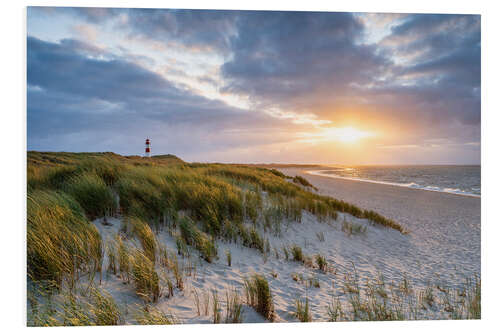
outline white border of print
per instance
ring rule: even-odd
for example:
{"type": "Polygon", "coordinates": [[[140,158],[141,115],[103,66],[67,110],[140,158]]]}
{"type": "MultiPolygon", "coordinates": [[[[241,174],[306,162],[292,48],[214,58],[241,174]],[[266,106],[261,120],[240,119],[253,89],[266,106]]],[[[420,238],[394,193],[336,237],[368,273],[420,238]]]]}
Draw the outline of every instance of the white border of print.
{"type": "MultiPolygon", "coordinates": [[[[401,322],[278,324],[238,324],[238,332],[248,333],[256,329],[270,330],[274,329],[297,333],[305,330],[362,332],[368,330],[372,332],[416,332],[442,330],[457,332],[476,330],[487,331],[498,325],[496,311],[499,294],[497,279],[500,274],[498,261],[494,256],[499,253],[500,213],[495,204],[500,199],[500,155],[496,146],[500,139],[500,106],[497,99],[493,101],[493,94],[497,93],[500,57],[497,33],[500,29],[499,5],[492,1],[423,0],[415,1],[385,0],[372,1],[352,0],[343,2],[307,0],[270,1],[256,0],[241,2],[225,0],[198,1],[184,0],[155,1],[149,0],[104,0],[28,1],[23,0],[3,3],[1,14],[1,39],[2,43],[1,72],[1,134],[2,150],[1,169],[2,181],[0,202],[2,207],[0,240],[2,267],[0,286],[3,292],[0,298],[2,325],[5,331],[26,329],[26,253],[25,249],[26,189],[26,6],[78,6],[223,9],[298,10],[319,11],[441,13],[482,14],[482,192],[482,282],[483,286],[482,301],[482,321],[435,321],[401,322]]],[[[234,331],[235,325],[179,325],[167,329],[174,332],[188,332],[202,329],[205,333],[234,331]]],[[[165,327],[122,326],[115,327],[80,328],[85,331],[102,332],[166,330],[165,327]]]]}

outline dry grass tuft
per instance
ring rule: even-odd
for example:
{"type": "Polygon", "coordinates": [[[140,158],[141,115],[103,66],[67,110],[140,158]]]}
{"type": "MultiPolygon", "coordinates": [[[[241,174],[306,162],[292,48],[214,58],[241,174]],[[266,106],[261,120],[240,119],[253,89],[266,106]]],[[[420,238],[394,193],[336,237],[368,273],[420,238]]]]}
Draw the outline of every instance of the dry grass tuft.
{"type": "Polygon", "coordinates": [[[252,307],[265,318],[273,322],[274,314],[274,307],[271,293],[268,282],[263,275],[255,274],[248,278],[245,279],[244,284],[247,302],[252,307]]]}
{"type": "Polygon", "coordinates": [[[298,297],[295,302],[295,307],[296,309],[294,313],[294,316],[300,320],[298,321],[304,322],[308,322],[312,321],[312,317],[310,311],[308,298],[307,297],[305,301],[301,301],[298,297]]]}

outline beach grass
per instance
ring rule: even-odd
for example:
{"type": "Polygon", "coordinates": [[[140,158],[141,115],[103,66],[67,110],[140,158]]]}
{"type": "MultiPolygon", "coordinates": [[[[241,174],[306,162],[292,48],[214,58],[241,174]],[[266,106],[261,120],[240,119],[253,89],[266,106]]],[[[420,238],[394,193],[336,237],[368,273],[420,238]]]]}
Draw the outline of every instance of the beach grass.
{"type": "Polygon", "coordinates": [[[328,268],[328,264],[327,261],[325,257],[319,254],[318,253],[315,257],[315,261],[320,271],[321,270],[322,272],[326,272],[328,268]]]}
{"type": "Polygon", "coordinates": [[[174,316],[167,314],[160,310],[154,308],[146,307],[145,308],[141,308],[136,311],[135,317],[137,324],[142,325],[169,325],[178,324],[178,322],[174,316]]]}
{"type": "Polygon", "coordinates": [[[292,178],[292,180],[293,182],[301,185],[307,188],[307,187],[311,188],[315,190],[317,190],[317,188],[312,185],[308,180],[301,176],[297,175],[296,176],[292,178]]]}
{"type": "Polygon", "coordinates": [[[221,310],[221,305],[219,300],[217,291],[216,290],[212,290],[212,320],[213,324],[217,324],[221,323],[221,317],[222,319],[221,310]]]}
{"type": "Polygon", "coordinates": [[[291,254],[294,261],[302,262],[302,264],[305,260],[305,256],[304,255],[301,247],[295,244],[291,246],[290,249],[291,254]]]}
{"type": "Polygon", "coordinates": [[[274,308],[273,301],[270,288],[268,282],[264,276],[259,274],[253,274],[253,275],[245,279],[244,284],[245,291],[247,303],[251,306],[266,319],[273,321],[274,313],[274,308]]]}
{"type": "Polygon", "coordinates": [[[240,297],[239,293],[234,289],[232,290],[226,290],[226,310],[225,323],[239,323],[243,322],[243,304],[240,297]]]}
{"type": "MultiPolygon", "coordinates": [[[[103,290],[95,287],[91,287],[85,292],[62,292],[55,297],[49,298],[50,301],[32,306],[28,322],[28,326],[105,326],[120,325],[124,323],[123,312],[110,294],[103,290]]],[[[38,296],[46,289],[38,285],[36,292],[38,296]]]]}
{"type": "Polygon", "coordinates": [[[308,297],[303,301],[299,298],[298,297],[295,301],[295,310],[294,315],[299,321],[304,322],[308,322],[312,321],[312,316],[310,310],[308,297]]]}
{"type": "Polygon", "coordinates": [[[28,194],[27,237],[27,261],[28,275],[30,279],[52,281],[59,288],[64,282],[72,289],[81,274],[87,273],[94,275],[101,270],[103,250],[102,243],[99,233],[95,226],[88,221],[82,208],[74,198],[63,192],[37,190],[28,194]]]}
{"type": "MultiPolygon", "coordinates": [[[[368,220],[376,224],[405,232],[399,224],[372,211],[367,211],[346,202],[314,193],[304,177],[291,178],[276,170],[238,165],[185,163],[172,156],[149,158],[127,157],[109,153],[50,153],[28,152],[27,245],[28,276],[30,282],[45,282],[56,289],[74,290],[82,278],[92,285],[103,269],[129,284],[146,305],[157,302],[161,293],[161,278],[158,266],[166,271],[179,290],[185,289],[185,260],[191,260],[194,252],[209,264],[218,260],[218,242],[235,242],[245,247],[257,250],[267,261],[272,249],[269,232],[278,238],[288,230],[290,223],[302,223],[305,214],[313,214],[322,223],[335,223],[340,213],[368,220]],[[122,223],[122,229],[104,242],[92,220],[118,215],[122,223]],[[162,230],[168,230],[170,236],[176,241],[179,258],[162,247],[157,238],[162,230]]],[[[251,275],[244,283],[247,303],[269,320],[273,319],[274,307],[269,284],[263,275],[251,275]]],[[[75,324],[121,323],[122,318],[112,311],[113,303],[105,293],[96,294],[86,301],[108,310],[98,319],[80,318],[76,310],[74,318],[68,317],[65,322],[73,320],[75,324]]],[[[326,259],[320,255],[307,257],[299,245],[282,247],[284,259],[303,263],[306,269],[317,267],[327,273],[326,259]]],[[[474,318],[480,316],[480,294],[472,281],[461,315],[474,318]]],[[[237,322],[241,319],[241,301],[235,294],[226,297],[227,314],[225,321],[237,322]]],[[[143,323],[173,322],[170,316],[152,311],[141,314],[143,323]]],[[[89,309],[78,300],[67,298],[68,307],[89,309]]],[[[231,252],[226,252],[225,258],[228,266],[232,265],[231,252]]],[[[325,242],[324,232],[317,234],[318,241],[325,242]]],[[[213,312],[213,321],[224,321],[213,312]]],[[[275,257],[279,260],[279,250],[274,246],[275,257]]],[[[357,233],[354,223],[349,234],[357,233]]],[[[222,307],[218,302],[217,314],[222,307]]]]}
{"type": "Polygon", "coordinates": [[[141,250],[137,248],[133,248],[130,253],[131,271],[131,276],[135,286],[136,294],[147,302],[156,302],[158,299],[160,294],[159,277],[154,264],[147,255],[141,250]]]}
{"type": "Polygon", "coordinates": [[[128,222],[132,227],[132,231],[139,241],[141,245],[143,252],[153,264],[156,263],[156,256],[158,245],[154,234],[149,225],[145,222],[139,218],[135,217],[128,217],[128,222]]]}
{"type": "Polygon", "coordinates": [[[210,263],[217,255],[217,249],[215,244],[213,240],[207,235],[203,232],[199,230],[190,218],[184,217],[181,221],[179,226],[180,226],[181,235],[186,244],[193,246],[199,251],[201,257],[210,263]]]}
{"type": "Polygon", "coordinates": [[[353,235],[362,234],[366,233],[367,227],[360,224],[345,220],[342,223],[341,230],[350,236],[353,235]]]}
{"type": "Polygon", "coordinates": [[[78,202],[89,218],[91,220],[99,217],[112,215],[116,209],[116,204],[115,199],[111,190],[101,178],[96,173],[90,172],[86,172],[75,176],[74,176],[65,182],[65,191],[78,201],[78,202]]]}

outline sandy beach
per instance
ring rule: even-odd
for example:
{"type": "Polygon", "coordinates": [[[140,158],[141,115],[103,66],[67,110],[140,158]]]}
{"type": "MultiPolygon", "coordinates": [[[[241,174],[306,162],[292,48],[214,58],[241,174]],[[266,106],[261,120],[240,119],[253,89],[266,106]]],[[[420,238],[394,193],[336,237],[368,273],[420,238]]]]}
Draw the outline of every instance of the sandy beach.
{"type": "Polygon", "coordinates": [[[312,175],[306,172],[314,169],[284,168],[279,170],[290,176],[300,175],[318,188],[320,194],[327,195],[356,204],[365,209],[373,209],[405,226],[410,231],[409,240],[413,246],[414,256],[422,258],[423,263],[432,267],[444,275],[455,267],[461,267],[457,272],[468,274],[474,273],[480,274],[481,198],[388,185],[312,175]]]}

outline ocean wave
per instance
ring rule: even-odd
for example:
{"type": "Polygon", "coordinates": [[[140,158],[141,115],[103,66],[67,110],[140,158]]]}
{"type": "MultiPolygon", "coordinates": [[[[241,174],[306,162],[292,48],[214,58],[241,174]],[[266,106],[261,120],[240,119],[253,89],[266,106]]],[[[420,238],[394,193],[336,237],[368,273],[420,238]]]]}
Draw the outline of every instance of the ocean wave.
{"type": "Polygon", "coordinates": [[[442,188],[437,186],[427,185],[421,185],[413,182],[407,183],[401,183],[385,181],[343,176],[338,175],[330,172],[333,170],[329,169],[327,170],[309,170],[304,172],[309,174],[314,175],[332,178],[337,178],[357,181],[388,185],[410,188],[430,191],[447,193],[466,196],[477,197],[481,198],[480,194],[465,191],[458,188],[442,188]]]}

